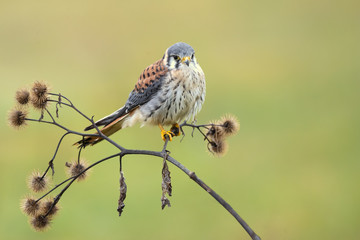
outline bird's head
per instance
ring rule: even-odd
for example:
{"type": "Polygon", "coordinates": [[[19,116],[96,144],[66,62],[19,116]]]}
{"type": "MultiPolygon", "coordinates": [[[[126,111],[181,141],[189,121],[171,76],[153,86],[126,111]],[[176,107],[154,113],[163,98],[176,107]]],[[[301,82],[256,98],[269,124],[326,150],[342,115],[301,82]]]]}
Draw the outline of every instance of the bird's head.
{"type": "Polygon", "coordinates": [[[169,69],[177,69],[187,67],[194,67],[196,63],[197,64],[195,56],[195,52],[193,48],[189,45],[185,43],[181,42],[178,42],[171,46],[167,49],[164,56],[164,60],[169,69]]]}

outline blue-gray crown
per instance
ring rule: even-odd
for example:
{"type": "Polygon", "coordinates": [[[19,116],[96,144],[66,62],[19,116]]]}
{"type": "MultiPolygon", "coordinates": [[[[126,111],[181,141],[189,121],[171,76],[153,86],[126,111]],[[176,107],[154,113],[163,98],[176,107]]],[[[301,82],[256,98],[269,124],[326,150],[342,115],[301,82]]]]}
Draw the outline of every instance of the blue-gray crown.
{"type": "Polygon", "coordinates": [[[194,49],[189,45],[185,43],[181,42],[178,42],[168,48],[167,52],[169,56],[174,55],[181,57],[190,56],[195,53],[194,49]]]}

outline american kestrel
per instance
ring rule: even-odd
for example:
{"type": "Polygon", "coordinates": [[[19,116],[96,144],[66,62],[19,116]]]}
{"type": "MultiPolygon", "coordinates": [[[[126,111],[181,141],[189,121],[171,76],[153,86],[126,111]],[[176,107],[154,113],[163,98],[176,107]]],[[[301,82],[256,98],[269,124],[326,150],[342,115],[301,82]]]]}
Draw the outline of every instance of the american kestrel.
{"type": "MultiPolygon", "coordinates": [[[[104,126],[100,131],[107,136],[108,136],[123,128],[130,127],[137,123],[143,125],[158,125],[161,131],[161,137],[165,142],[167,134],[171,142],[173,136],[180,136],[179,122],[193,120],[201,108],[205,98],[206,87],[205,84],[205,76],[201,68],[196,59],[194,49],[189,45],[182,42],[178,42],[167,49],[163,57],[145,69],[141,74],[125,105],[111,114],[95,122],[95,126],[104,126]],[[164,125],[173,125],[170,131],[164,130],[164,125]]],[[[81,146],[94,145],[103,139],[99,137],[89,136],[76,143],[81,146]]],[[[85,128],[85,131],[95,128],[91,125],[85,128]]]]}

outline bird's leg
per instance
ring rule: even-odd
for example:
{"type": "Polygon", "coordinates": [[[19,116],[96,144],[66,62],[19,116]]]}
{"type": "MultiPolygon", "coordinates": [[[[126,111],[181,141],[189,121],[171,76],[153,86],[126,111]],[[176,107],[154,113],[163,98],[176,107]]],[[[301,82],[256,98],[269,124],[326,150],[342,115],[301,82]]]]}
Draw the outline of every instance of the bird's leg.
{"type": "Polygon", "coordinates": [[[169,141],[172,141],[172,137],[174,134],[173,132],[164,130],[163,126],[160,124],[158,124],[159,127],[161,131],[161,136],[164,141],[166,141],[166,134],[169,138],[169,141]]]}
{"type": "Polygon", "coordinates": [[[175,124],[173,124],[170,130],[173,134],[173,136],[179,136],[181,135],[180,128],[179,124],[177,123],[175,124]]]}

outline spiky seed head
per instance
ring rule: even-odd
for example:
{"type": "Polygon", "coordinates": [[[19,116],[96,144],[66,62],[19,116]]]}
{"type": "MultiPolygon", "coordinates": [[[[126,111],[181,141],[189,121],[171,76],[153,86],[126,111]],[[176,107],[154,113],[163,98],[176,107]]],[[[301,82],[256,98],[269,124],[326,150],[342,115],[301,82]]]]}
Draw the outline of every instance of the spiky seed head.
{"type": "Polygon", "coordinates": [[[45,176],[43,177],[41,173],[37,171],[34,171],[30,176],[28,180],[28,186],[31,190],[35,192],[39,192],[43,191],[47,189],[49,185],[49,179],[45,176]]]}
{"type": "Polygon", "coordinates": [[[48,199],[43,202],[42,202],[40,211],[42,215],[53,216],[58,212],[59,208],[57,205],[58,204],[53,205],[54,203],[53,199],[48,199]]]}
{"type": "Polygon", "coordinates": [[[236,134],[239,130],[240,128],[240,124],[238,120],[235,116],[231,115],[227,115],[223,117],[218,124],[222,125],[223,127],[224,133],[228,136],[236,134]]]}
{"type": "Polygon", "coordinates": [[[70,163],[68,161],[65,165],[67,168],[68,166],[68,174],[72,177],[78,176],[76,180],[81,181],[85,179],[88,175],[88,171],[83,172],[88,166],[87,162],[84,159],[80,159],[79,163],[77,160],[76,160],[70,163]]]}
{"type": "Polygon", "coordinates": [[[220,140],[222,141],[215,141],[208,143],[210,144],[209,149],[215,156],[220,157],[224,155],[227,151],[228,147],[227,142],[224,140],[220,140]]]}
{"type": "Polygon", "coordinates": [[[31,197],[27,197],[21,201],[21,209],[23,212],[24,213],[29,216],[34,216],[38,214],[40,210],[40,202],[35,200],[35,199],[31,197]]]}
{"type": "Polygon", "coordinates": [[[50,226],[51,220],[49,216],[42,215],[38,215],[36,216],[35,216],[30,219],[30,223],[34,230],[39,231],[46,231],[50,226]]]}
{"type": "Polygon", "coordinates": [[[210,123],[213,124],[210,128],[206,134],[206,135],[210,140],[219,141],[223,139],[225,135],[225,133],[222,126],[218,126],[217,124],[219,123],[210,123]]]}
{"type": "Polygon", "coordinates": [[[22,105],[26,105],[29,101],[30,97],[30,92],[26,89],[20,89],[16,92],[16,96],[15,97],[17,102],[22,105]]]}
{"type": "Polygon", "coordinates": [[[45,83],[37,81],[35,81],[31,89],[31,102],[34,108],[37,109],[44,110],[42,109],[46,108],[48,101],[48,87],[45,83]]]}
{"type": "Polygon", "coordinates": [[[17,107],[10,111],[8,117],[8,122],[10,126],[16,129],[18,129],[21,127],[26,125],[26,118],[28,114],[29,113],[25,110],[17,107]]]}
{"type": "Polygon", "coordinates": [[[47,95],[48,91],[48,87],[47,86],[44,82],[36,81],[33,84],[32,89],[32,93],[38,97],[42,97],[47,95]]]}

